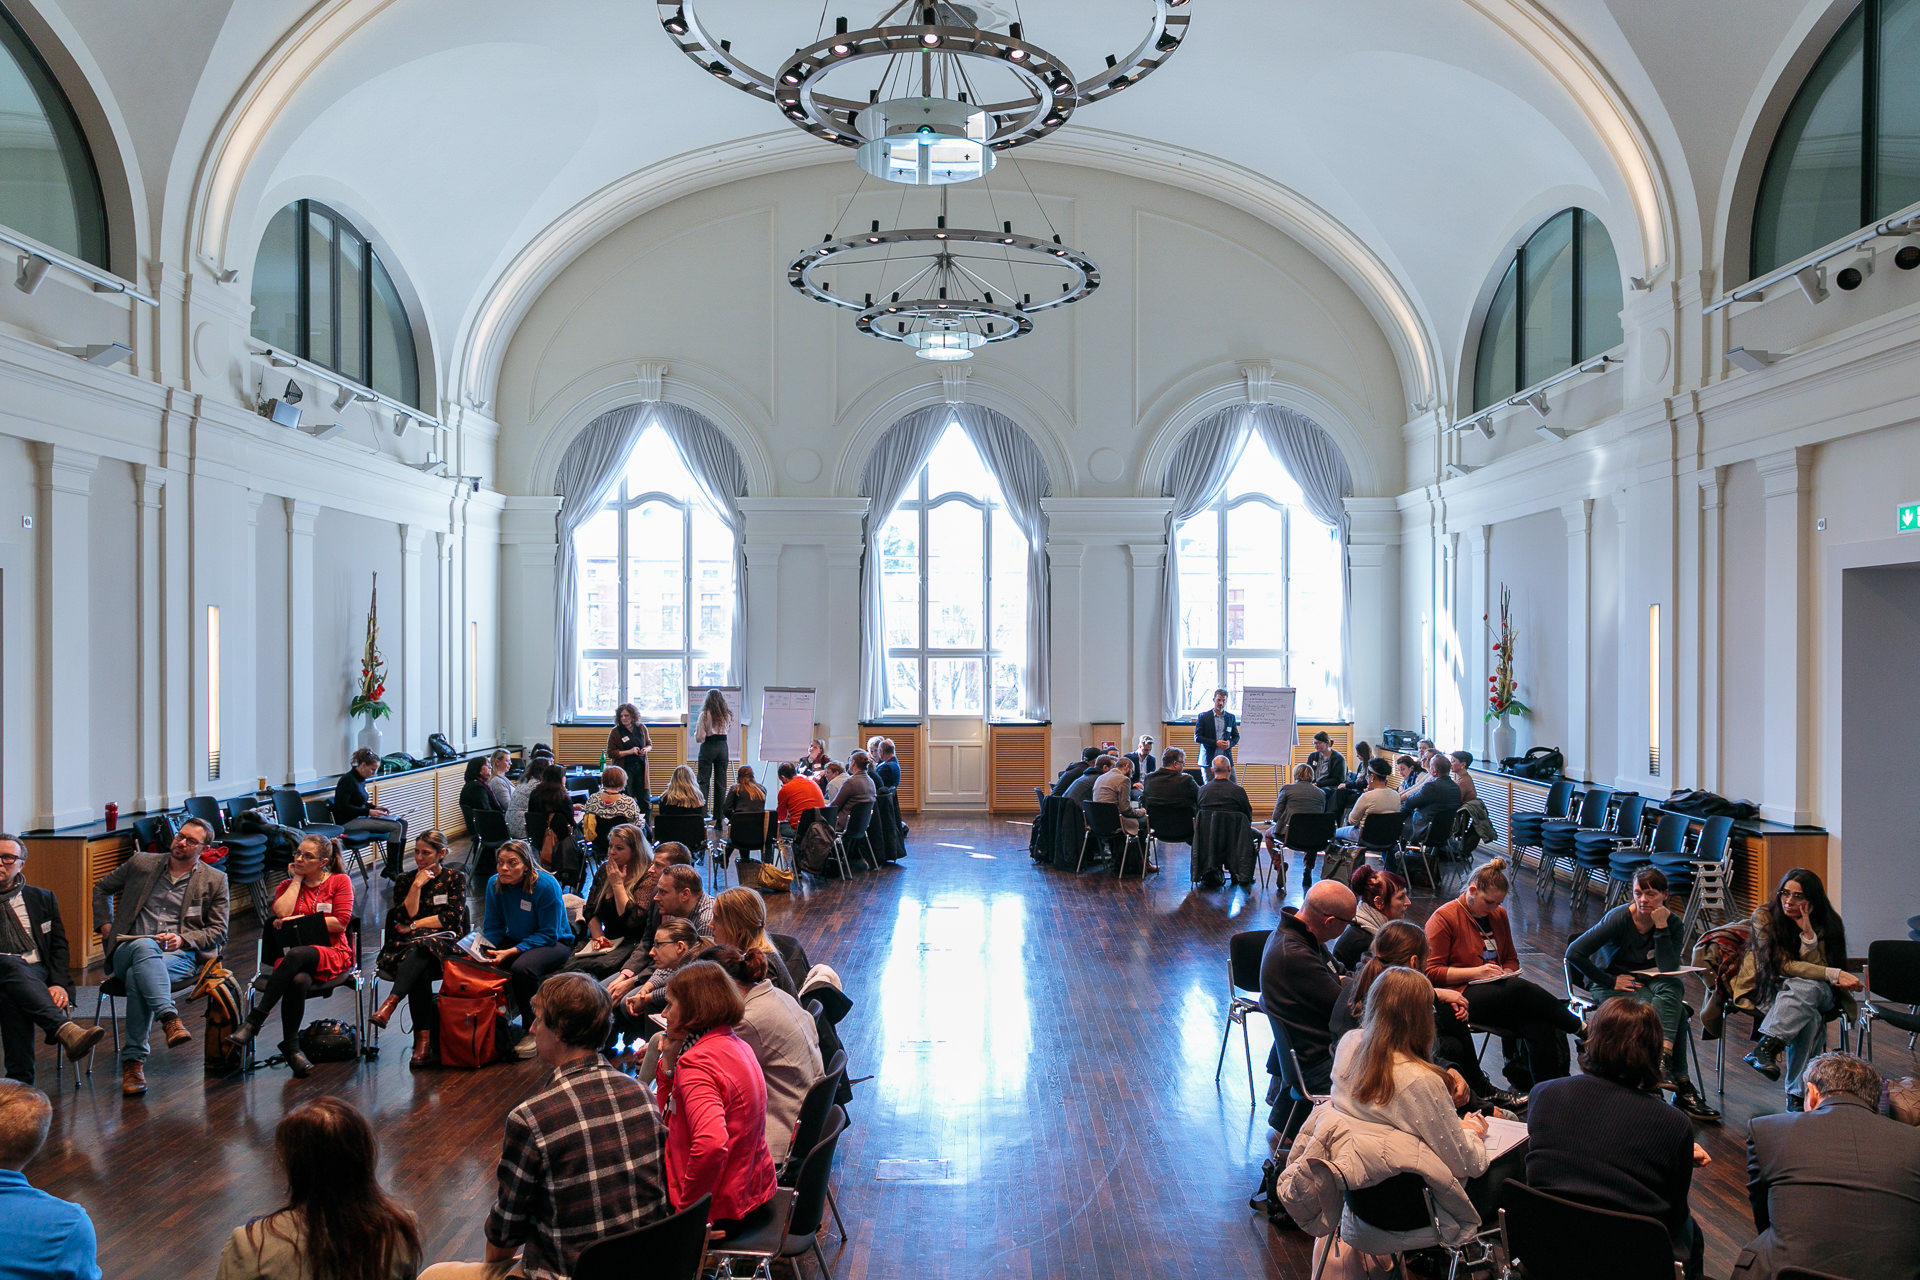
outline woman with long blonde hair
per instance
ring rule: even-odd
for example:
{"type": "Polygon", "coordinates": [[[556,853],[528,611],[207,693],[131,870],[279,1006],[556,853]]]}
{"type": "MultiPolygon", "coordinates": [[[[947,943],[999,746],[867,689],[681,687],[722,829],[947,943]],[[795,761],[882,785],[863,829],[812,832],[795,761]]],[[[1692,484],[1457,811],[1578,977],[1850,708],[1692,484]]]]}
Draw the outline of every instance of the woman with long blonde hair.
{"type": "Polygon", "coordinates": [[[712,928],[714,942],[733,947],[743,953],[758,952],[766,958],[768,978],[789,995],[796,995],[797,989],[782,957],[766,933],[766,911],[764,899],[757,891],[742,886],[724,890],[714,901],[712,928]]]}
{"type": "Polygon", "coordinates": [[[670,807],[704,811],[704,798],[696,782],[692,768],[686,765],[679,765],[673,772],[668,786],[657,799],[662,808],[670,807]]]}

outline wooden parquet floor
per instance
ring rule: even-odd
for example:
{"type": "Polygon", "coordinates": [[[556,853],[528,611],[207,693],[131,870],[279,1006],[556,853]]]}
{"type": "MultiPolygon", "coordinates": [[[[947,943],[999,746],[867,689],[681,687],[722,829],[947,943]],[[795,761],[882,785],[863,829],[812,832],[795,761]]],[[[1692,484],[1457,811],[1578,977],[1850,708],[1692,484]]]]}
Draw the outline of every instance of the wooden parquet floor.
{"type": "MultiPolygon", "coordinates": [[[[900,866],[769,901],[775,929],[799,936],[813,960],[834,965],[856,1005],[841,1029],[858,1085],[834,1180],[850,1239],[825,1244],[838,1280],[884,1277],[1307,1277],[1308,1238],[1274,1232],[1245,1206],[1266,1149],[1265,1108],[1251,1105],[1240,1044],[1231,1043],[1218,1085],[1213,1076],[1224,1020],[1226,939],[1237,930],[1272,927],[1281,902],[1272,889],[1190,891],[1178,847],[1167,872],[1144,881],[1041,870],[1026,857],[1026,828],[1000,821],[920,816],[900,866]]],[[[321,1066],[306,1082],[271,1069],[237,1081],[203,1078],[199,1044],[152,1058],[147,1099],[122,1101],[115,1067],[102,1052],[91,1085],[59,1093],[49,1146],[27,1171],[35,1185],[85,1205],[99,1229],[103,1272],[117,1280],[211,1276],[229,1229],[279,1203],[271,1131],[290,1105],[329,1092],[367,1110],[381,1135],[384,1182],[419,1213],[430,1260],[478,1256],[504,1113],[544,1079],[538,1063],[511,1063],[480,1072],[408,1072],[406,1036],[390,1033],[378,1062],[321,1066]]],[[[1743,1181],[1746,1119],[1782,1107],[1779,1092],[1739,1063],[1745,1019],[1729,1052],[1725,1124],[1700,1134],[1715,1163],[1696,1175],[1693,1204],[1707,1235],[1707,1275],[1725,1277],[1750,1228],[1743,1181]]],[[[1533,978],[1556,990],[1569,923],[1566,893],[1543,915],[1523,873],[1510,900],[1522,959],[1533,978]]],[[[1902,1039],[1882,1035],[1877,1058],[1882,1069],[1915,1070],[1902,1039]]],[[[1256,1018],[1251,1037],[1256,1089],[1263,1089],[1268,1031],[1256,1018]]],[[[235,969],[251,975],[251,919],[235,930],[235,969]]],[[[41,1053],[41,1087],[52,1083],[51,1051],[41,1053]]],[[[1434,904],[1421,896],[1412,915],[1421,920],[1434,904]]]]}

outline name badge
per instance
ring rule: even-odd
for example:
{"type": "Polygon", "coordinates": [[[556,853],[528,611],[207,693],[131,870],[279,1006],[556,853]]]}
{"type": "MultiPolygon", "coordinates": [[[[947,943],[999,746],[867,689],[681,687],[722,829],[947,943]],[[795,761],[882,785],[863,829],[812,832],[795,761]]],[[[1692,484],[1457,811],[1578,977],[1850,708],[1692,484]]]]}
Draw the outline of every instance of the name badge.
{"type": "Polygon", "coordinates": [[[445,904],[448,900],[447,894],[438,894],[433,897],[432,901],[437,904],[445,904]]]}
{"type": "Polygon", "coordinates": [[[50,933],[52,926],[52,920],[43,921],[40,927],[43,934],[50,933]]]}
{"type": "Polygon", "coordinates": [[[531,912],[533,905],[530,899],[523,899],[518,905],[519,910],[531,912]]]}
{"type": "Polygon", "coordinates": [[[333,903],[329,901],[324,902],[320,902],[316,904],[316,912],[323,914],[332,914],[333,910],[333,903]]]}

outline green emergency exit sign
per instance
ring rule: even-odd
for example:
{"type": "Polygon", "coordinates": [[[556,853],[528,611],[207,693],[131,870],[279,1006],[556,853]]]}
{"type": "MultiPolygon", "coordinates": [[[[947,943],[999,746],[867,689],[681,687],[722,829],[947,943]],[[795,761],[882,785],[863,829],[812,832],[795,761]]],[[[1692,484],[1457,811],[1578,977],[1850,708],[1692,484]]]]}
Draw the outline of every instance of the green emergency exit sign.
{"type": "Polygon", "coordinates": [[[1898,530],[1903,533],[1914,532],[1920,532],[1920,502],[1903,504],[1898,507],[1898,530]]]}

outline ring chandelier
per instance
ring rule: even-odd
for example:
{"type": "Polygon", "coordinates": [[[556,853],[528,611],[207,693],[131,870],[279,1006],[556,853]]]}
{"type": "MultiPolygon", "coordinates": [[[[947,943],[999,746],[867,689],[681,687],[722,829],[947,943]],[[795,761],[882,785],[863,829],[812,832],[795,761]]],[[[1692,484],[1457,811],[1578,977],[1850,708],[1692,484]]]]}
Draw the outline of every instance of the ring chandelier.
{"type": "Polygon", "coordinates": [[[1029,143],[1061,127],[1079,104],[1112,96],[1159,68],[1178,48],[1190,24],[1184,0],[1151,0],[1151,21],[1141,42],[1124,59],[1110,54],[1105,67],[1077,78],[1065,62],[1026,39],[1022,23],[995,12],[1006,0],[895,0],[870,27],[852,30],[846,17],[836,18],[833,32],[796,51],[773,73],[762,72],[740,57],[703,21],[701,0],[656,0],[663,27],[687,56],[727,84],[777,105],[795,125],[826,141],[861,151],[861,166],[875,176],[912,185],[935,185],[980,177],[994,165],[993,153],[1029,143]],[[911,148],[934,147],[938,154],[916,158],[911,148]]]}
{"type": "Polygon", "coordinates": [[[948,227],[942,214],[934,227],[884,230],[876,220],[867,233],[825,240],[800,254],[788,268],[789,285],[816,301],[858,312],[855,327],[871,336],[908,345],[923,359],[948,361],[968,359],[979,347],[1025,335],[1033,329],[1033,314],[1081,301],[1100,286],[1099,268],[1083,254],[1061,244],[1057,234],[1049,241],[1013,232],[1010,221],[998,232],[948,227]]]}

